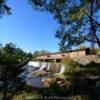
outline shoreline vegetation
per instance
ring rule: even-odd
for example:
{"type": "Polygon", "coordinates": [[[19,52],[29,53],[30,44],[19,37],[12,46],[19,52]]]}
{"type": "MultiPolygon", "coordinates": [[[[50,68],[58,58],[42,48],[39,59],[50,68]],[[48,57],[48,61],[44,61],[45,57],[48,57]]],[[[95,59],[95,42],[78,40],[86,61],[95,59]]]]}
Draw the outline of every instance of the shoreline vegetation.
{"type": "MultiPolygon", "coordinates": [[[[53,79],[49,86],[45,87],[38,89],[40,88],[33,88],[33,91],[31,87],[30,86],[30,91],[28,87],[27,89],[28,89],[26,93],[25,91],[20,93],[16,96],[15,97],[15,98],[19,97],[17,98],[31,98],[33,100],[38,99],[36,100],[41,99],[39,100],[45,99],[43,100],[47,99],[51,99],[50,100],[54,99],[59,100],[59,99],[66,100],[95,100],[96,97],[96,100],[99,100],[100,98],[99,92],[100,84],[99,85],[100,81],[99,72],[100,70],[99,65],[100,67],[100,63],[97,64],[97,63],[92,62],[86,65],[87,66],[83,65],[79,65],[79,64],[72,66],[74,67],[68,68],[67,68],[63,76],[56,76],[55,78],[55,75],[52,77],[53,79]],[[90,68],[91,66],[91,70],[90,68]]],[[[13,99],[16,100],[18,99],[13,99]]]]}
{"type": "MultiPolygon", "coordinates": [[[[95,57],[94,59],[91,55],[88,57],[86,58],[85,56],[84,61],[83,60],[83,56],[80,60],[82,59],[82,61],[81,62],[89,60],[90,62],[83,64],[79,63],[79,61],[75,61],[75,60],[69,57],[62,59],[61,62],[65,67],[65,68],[64,72],[60,74],[56,72],[55,62],[54,64],[53,61],[51,66],[53,66],[50,70],[48,75],[47,76],[46,78],[45,74],[46,70],[45,69],[35,72],[35,74],[33,70],[32,78],[36,76],[39,77],[43,77],[42,81],[43,87],[39,88],[38,87],[34,87],[25,83],[21,77],[19,77],[22,72],[25,71],[24,67],[22,67],[28,63],[24,62],[26,58],[31,59],[26,62],[29,62],[32,58],[33,57],[29,55],[31,54],[27,54],[20,49],[15,47],[13,44],[7,44],[7,45],[1,48],[0,50],[1,56],[0,54],[1,60],[0,59],[1,64],[0,71],[1,75],[0,92],[0,100],[28,100],[26,99],[33,100],[41,100],[50,99],[50,100],[54,99],[59,100],[59,99],[66,100],[66,99],[71,100],[96,100],[100,100],[100,62],[96,62],[95,61],[95,57]],[[20,57],[20,61],[19,59],[20,57]],[[92,58],[92,62],[91,60],[92,58]],[[6,82],[6,86],[5,84],[6,82]]],[[[95,54],[98,56],[98,61],[100,61],[99,53],[95,54]]],[[[97,61],[97,57],[96,60],[97,61]]]]}
{"type": "MultiPolygon", "coordinates": [[[[42,13],[38,18],[35,14],[31,16],[31,10],[24,8],[27,7],[23,0],[17,4],[17,1],[13,6],[13,2],[9,0],[0,0],[0,18],[6,15],[11,15],[13,11],[17,12],[11,18],[11,20],[8,18],[4,20],[2,25],[4,25],[1,29],[1,41],[4,43],[10,40],[15,41],[18,43],[23,44],[23,48],[27,46],[27,50],[31,49],[32,47],[30,43],[36,47],[34,48],[39,48],[43,46],[48,46],[45,48],[53,48],[53,43],[53,39],[49,39],[49,33],[54,33],[51,28],[55,28],[54,24],[58,27],[55,32],[55,38],[57,38],[58,43],[60,51],[66,51],[70,52],[74,48],[78,47],[81,49],[87,48],[84,46],[90,47],[92,51],[91,52],[95,55],[90,55],[83,57],[85,51],[78,53],[82,55],[79,59],[75,58],[74,59],[66,55],[62,54],[62,59],[55,59],[59,62],[65,67],[64,72],[60,74],[56,72],[56,65],[53,61],[51,65],[52,66],[49,70],[43,67],[40,71],[37,67],[38,72],[34,73],[33,69],[29,72],[32,72],[32,75],[29,74],[28,78],[32,78],[39,77],[40,81],[43,76],[42,82],[44,86],[40,88],[35,87],[30,84],[32,81],[27,84],[26,81],[26,76],[21,77],[24,72],[27,74],[27,68],[25,68],[29,61],[36,61],[38,56],[46,54],[46,56],[41,59],[43,62],[45,57],[50,60],[50,55],[47,54],[51,52],[43,50],[41,51],[37,51],[33,53],[28,53],[24,51],[20,48],[17,48],[13,43],[8,43],[4,45],[0,44],[0,100],[44,100],[42,99],[55,100],[100,100],[100,0],[27,0],[29,5],[36,11],[45,12],[53,18],[57,23],[49,23],[48,18],[42,16],[42,13]],[[43,26],[45,21],[47,25],[43,30],[42,24],[43,26]],[[47,37],[44,32],[45,28],[47,33],[47,37]],[[23,38],[27,41],[22,41],[25,43],[21,43],[23,38]],[[23,35],[27,33],[31,33],[32,34],[23,35]],[[15,32],[22,33],[24,34],[18,34],[15,32]],[[36,41],[36,37],[39,39],[36,41]],[[30,42],[26,39],[30,39],[30,42]],[[40,26],[36,26],[39,24],[40,23],[40,26]],[[94,49],[98,46],[99,48],[94,49]],[[29,37],[31,36],[31,38],[26,38],[29,37]],[[23,3],[24,5],[22,5],[22,1],[23,3]],[[50,45],[47,44],[50,43],[50,45]],[[48,77],[43,77],[46,76],[48,77]]],[[[79,56],[74,51],[75,56],[79,56]]],[[[51,57],[52,59],[55,55],[51,57]]],[[[33,83],[36,85],[38,83],[33,83]]]]}

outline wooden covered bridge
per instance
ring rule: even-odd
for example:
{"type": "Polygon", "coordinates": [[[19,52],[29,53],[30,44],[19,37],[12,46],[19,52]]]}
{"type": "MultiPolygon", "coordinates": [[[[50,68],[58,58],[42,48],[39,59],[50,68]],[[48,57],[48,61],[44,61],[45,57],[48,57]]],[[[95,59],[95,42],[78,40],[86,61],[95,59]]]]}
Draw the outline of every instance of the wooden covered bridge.
{"type": "Polygon", "coordinates": [[[88,48],[84,49],[79,49],[70,51],[62,52],[51,53],[39,56],[37,58],[38,61],[47,62],[53,61],[57,62],[61,62],[61,59],[68,58],[66,57],[75,58],[81,58],[79,57],[90,55],[90,49],[88,48]]]}

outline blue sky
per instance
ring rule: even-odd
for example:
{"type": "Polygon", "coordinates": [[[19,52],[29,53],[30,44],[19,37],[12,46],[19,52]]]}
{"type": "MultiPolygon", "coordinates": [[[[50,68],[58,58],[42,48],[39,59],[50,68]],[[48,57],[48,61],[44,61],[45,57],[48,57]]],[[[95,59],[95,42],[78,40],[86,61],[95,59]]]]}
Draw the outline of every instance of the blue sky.
{"type": "Polygon", "coordinates": [[[28,52],[34,52],[36,50],[46,50],[52,52],[58,51],[59,50],[58,41],[55,37],[55,32],[58,26],[56,22],[51,15],[46,13],[35,11],[34,10],[31,5],[30,5],[26,2],[29,0],[7,0],[9,1],[8,3],[9,5],[12,9],[12,15],[8,16],[2,16],[4,17],[0,19],[0,43],[4,44],[10,42],[14,43],[18,47],[19,47],[28,52]]]}

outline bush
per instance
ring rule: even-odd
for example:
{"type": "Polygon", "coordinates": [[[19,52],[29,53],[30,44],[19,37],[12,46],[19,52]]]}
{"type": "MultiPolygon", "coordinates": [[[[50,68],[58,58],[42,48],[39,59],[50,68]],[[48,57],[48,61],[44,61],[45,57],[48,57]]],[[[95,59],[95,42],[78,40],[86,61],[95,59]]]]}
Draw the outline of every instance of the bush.
{"type": "Polygon", "coordinates": [[[52,77],[56,72],[56,68],[57,70],[56,65],[56,63],[52,62],[50,66],[50,73],[52,77]]]}
{"type": "Polygon", "coordinates": [[[97,49],[95,50],[97,55],[100,55],[100,49],[97,49]]]}
{"type": "Polygon", "coordinates": [[[73,63],[73,60],[69,57],[62,59],[61,63],[66,67],[69,65],[70,67],[73,63]]]}
{"type": "Polygon", "coordinates": [[[38,99],[40,96],[38,93],[34,92],[29,93],[24,91],[22,92],[20,92],[16,94],[13,98],[13,100],[37,100],[35,99],[39,100],[38,99]]]}

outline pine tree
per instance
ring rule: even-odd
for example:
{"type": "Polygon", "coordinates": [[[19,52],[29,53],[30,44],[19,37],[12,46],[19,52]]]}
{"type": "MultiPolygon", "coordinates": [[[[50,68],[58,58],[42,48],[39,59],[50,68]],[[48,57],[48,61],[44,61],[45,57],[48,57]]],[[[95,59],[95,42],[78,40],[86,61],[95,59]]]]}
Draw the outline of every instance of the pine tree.
{"type": "Polygon", "coordinates": [[[70,49],[68,50],[72,49],[73,46],[76,46],[81,44],[87,41],[87,42],[91,42],[93,45],[96,44],[100,47],[100,20],[99,22],[100,5],[99,0],[29,0],[32,5],[35,9],[39,9],[41,11],[46,11],[52,14],[59,24],[59,27],[57,31],[55,36],[59,39],[60,50],[65,51],[63,50],[70,49]]]}
{"type": "Polygon", "coordinates": [[[22,80],[20,76],[20,74],[24,71],[23,68],[27,63],[30,59],[31,58],[30,54],[25,53],[25,52],[20,49],[15,47],[12,43],[8,44],[7,44],[3,47],[1,47],[0,52],[0,81],[2,82],[2,86],[1,86],[3,93],[3,100],[8,100],[8,93],[10,93],[12,95],[20,89],[18,88],[20,85],[22,81],[20,80],[22,80]]]}

